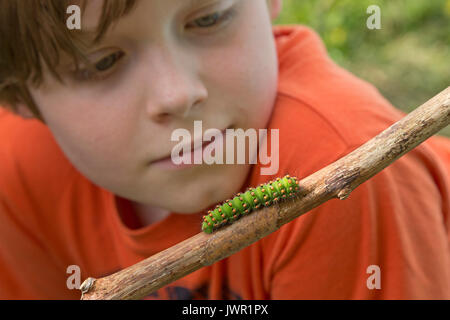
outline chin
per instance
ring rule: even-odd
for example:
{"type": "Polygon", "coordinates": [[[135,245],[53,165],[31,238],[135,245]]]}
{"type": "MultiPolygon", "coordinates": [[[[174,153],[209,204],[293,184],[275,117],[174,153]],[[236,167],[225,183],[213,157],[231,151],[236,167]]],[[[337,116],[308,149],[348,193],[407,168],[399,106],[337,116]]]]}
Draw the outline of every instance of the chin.
{"type": "Polygon", "coordinates": [[[171,197],[167,198],[152,199],[154,203],[159,203],[159,206],[176,213],[185,214],[193,214],[205,211],[211,207],[232,197],[239,192],[246,180],[250,166],[222,166],[218,171],[216,167],[214,172],[207,172],[207,174],[200,174],[190,178],[188,182],[180,183],[172,186],[170,191],[171,197]]]}
{"type": "Polygon", "coordinates": [[[219,201],[214,198],[209,198],[201,197],[201,198],[193,196],[180,203],[173,203],[169,209],[170,211],[182,214],[193,214],[205,211],[210,207],[215,205],[219,201]]]}
{"type": "Polygon", "coordinates": [[[180,214],[194,214],[199,213],[203,211],[206,211],[207,208],[215,204],[216,203],[202,203],[196,202],[192,200],[188,200],[188,201],[179,204],[177,203],[173,203],[169,206],[165,207],[168,211],[173,212],[180,214]]]}
{"type": "Polygon", "coordinates": [[[223,189],[222,185],[220,189],[214,188],[209,189],[202,192],[200,190],[194,194],[189,195],[185,195],[181,198],[177,199],[179,201],[173,201],[170,208],[167,208],[174,212],[182,214],[193,214],[205,211],[209,208],[225,200],[233,195],[238,192],[239,188],[238,184],[237,187],[230,190],[225,190],[230,188],[223,189]]]}

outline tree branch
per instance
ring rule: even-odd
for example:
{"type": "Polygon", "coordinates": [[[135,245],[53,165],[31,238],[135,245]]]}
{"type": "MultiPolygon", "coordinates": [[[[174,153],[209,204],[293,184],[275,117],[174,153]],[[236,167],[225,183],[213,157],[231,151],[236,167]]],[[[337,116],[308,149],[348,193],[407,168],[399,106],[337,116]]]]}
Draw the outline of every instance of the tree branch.
{"type": "Polygon", "coordinates": [[[295,199],[262,209],[242,218],[234,223],[211,234],[200,233],[176,245],[116,273],[100,279],[89,278],[81,285],[82,299],[141,299],[160,288],[201,268],[212,264],[233,254],[277,230],[282,226],[332,198],[346,199],[355,188],[433,135],[445,127],[450,123],[450,86],[448,88],[366,143],[344,157],[300,181],[301,191],[295,199]]]}

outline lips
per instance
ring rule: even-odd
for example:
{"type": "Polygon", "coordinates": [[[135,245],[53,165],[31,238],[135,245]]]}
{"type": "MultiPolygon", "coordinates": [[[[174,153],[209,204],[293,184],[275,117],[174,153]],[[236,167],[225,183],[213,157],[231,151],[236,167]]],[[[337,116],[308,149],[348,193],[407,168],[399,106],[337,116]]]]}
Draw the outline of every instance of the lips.
{"type": "MultiPolygon", "coordinates": [[[[194,149],[195,141],[191,141],[191,143],[189,147],[188,145],[189,151],[190,149],[189,153],[194,154],[196,149],[203,149],[208,145],[215,141],[216,140],[211,140],[213,141],[204,141],[201,146],[202,147],[194,149]]],[[[168,161],[172,162],[171,152],[168,156],[151,161],[150,164],[154,164],[163,163],[168,161]]],[[[221,132],[223,136],[226,134],[226,129],[225,129],[221,131],[221,132]]]]}

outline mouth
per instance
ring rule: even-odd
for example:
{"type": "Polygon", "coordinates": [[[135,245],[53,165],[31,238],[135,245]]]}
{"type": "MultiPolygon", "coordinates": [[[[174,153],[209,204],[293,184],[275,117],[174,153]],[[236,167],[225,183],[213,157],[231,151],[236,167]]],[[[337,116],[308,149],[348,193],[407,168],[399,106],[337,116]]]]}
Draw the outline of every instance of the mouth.
{"type": "MultiPolygon", "coordinates": [[[[202,138],[203,143],[195,148],[197,142],[198,145],[199,140],[196,141],[192,140],[190,144],[181,147],[182,150],[186,149],[189,150],[187,154],[183,154],[183,153],[178,156],[181,158],[187,158],[191,160],[190,163],[184,164],[186,163],[175,164],[172,159],[172,155],[170,154],[167,156],[153,160],[148,164],[159,166],[165,168],[184,168],[194,166],[194,155],[197,151],[201,149],[203,154],[204,148],[217,140],[218,139],[211,139],[211,141],[203,141],[203,135],[202,138]]],[[[227,128],[221,131],[221,136],[225,138],[227,128]]]]}

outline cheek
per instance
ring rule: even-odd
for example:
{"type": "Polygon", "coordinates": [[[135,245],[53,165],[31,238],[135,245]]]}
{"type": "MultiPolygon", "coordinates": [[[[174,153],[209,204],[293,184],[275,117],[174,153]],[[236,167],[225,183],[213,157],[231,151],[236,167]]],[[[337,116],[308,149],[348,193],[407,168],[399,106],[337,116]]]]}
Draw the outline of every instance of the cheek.
{"type": "Polygon", "coordinates": [[[271,70],[267,72],[261,72],[261,69],[249,64],[252,61],[245,61],[240,68],[234,69],[239,66],[236,64],[221,73],[217,73],[223,75],[217,81],[218,87],[216,90],[217,94],[215,101],[219,101],[224,108],[223,112],[230,116],[233,121],[234,126],[241,128],[262,128],[266,126],[269,120],[274,104],[276,94],[277,82],[277,74],[271,70]]]}
{"type": "Polygon", "coordinates": [[[120,111],[127,102],[121,101],[118,95],[113,98],[105,98],[95,99],[89,95],[81,96],[76,96],[68,89],[59,88],[58,94],[43,95],[36,92],[35,99],[40,107],[44,118],[55,139],[62,150],[76,168],[95,182],[101,184],[119,175],[109,176],[108,172],[120,173],[125,172],[129,158],[133,155],[132,146],[132,112],[126,113],[120,111]]]}
{"type": "Polygon", "coordinates": [[[241,123],[242,127],[262,127],[266,125],[272,109],[276,93],[278,76],[278,64],[274,40],[270,23],[262,21],[250,23],[242,27],[231,39],[226,39],[225,45],[208,50],[202,61],[202,69],[209,71],[203,73],[209,86],[208,90],[214,92],[219,101],[227,101],[227,108],[234,106],[235,110],[246,123],[241,123]]]}

